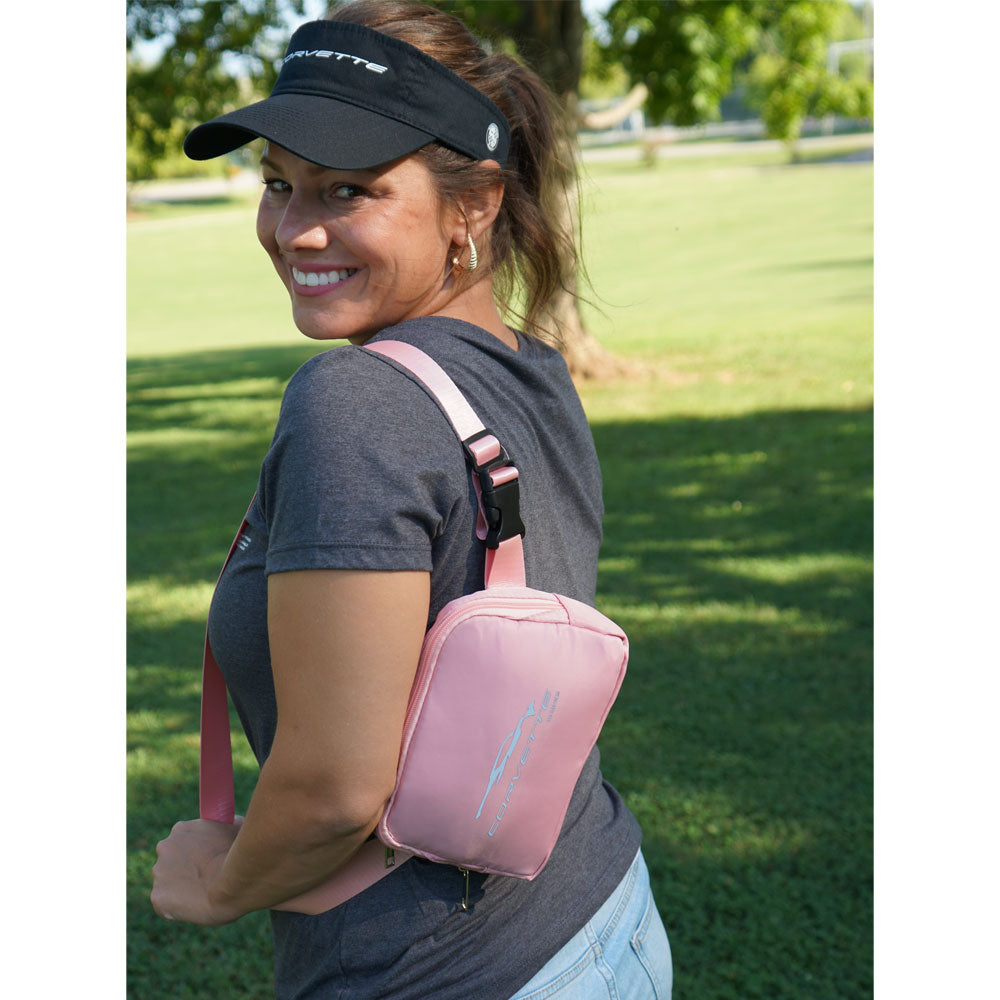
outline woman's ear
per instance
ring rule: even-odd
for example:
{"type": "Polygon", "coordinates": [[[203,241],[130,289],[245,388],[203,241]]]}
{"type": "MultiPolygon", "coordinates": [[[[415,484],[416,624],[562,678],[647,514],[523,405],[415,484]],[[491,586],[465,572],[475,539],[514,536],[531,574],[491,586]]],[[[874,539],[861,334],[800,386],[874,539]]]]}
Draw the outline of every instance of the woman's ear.
{"type": "Polygon", "coordinates": [[[496,161],[488,160],[480,162],[480,170],[490,175],[490,181],[469,189],[458,198],[459,218],[456,223],[453,235],[453,243],[458,246],[464,246],[468,235],[477,240],[491,227],[499,212],[504,192],[504,187],[499,165],[496,161]]]}

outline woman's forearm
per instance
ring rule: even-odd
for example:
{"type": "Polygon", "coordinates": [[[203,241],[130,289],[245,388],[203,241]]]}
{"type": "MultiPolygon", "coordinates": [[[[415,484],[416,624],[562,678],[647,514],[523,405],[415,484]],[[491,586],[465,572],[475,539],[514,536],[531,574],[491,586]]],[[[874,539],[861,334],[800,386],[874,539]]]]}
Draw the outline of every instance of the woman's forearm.
{"type": "Polygon", "coordinates": [[[348,809],[328,800],[335,796],[292,779],[292,771],[286,772],[277,760],[269,759],[263,767],[243,824],[222,867],[208,889],[213,903],[234,919],[248,912],[275,906],[325,882],[355,853],[376,827],[381,809],[348,809]]]}
{"type": "Polygon", "coordinates": [[[356,851],[374,830],[394,787],[400,737],[427,620],[429,604],[429,572],[310,570],[274,573],[268,579],[268,632],[278,721],[270,750],[239,834],[207,882],[210,899],[221,915],[240,914],[281,904],[327,881],[356,851]],[[371,621],[384,623],[373,630],[371,621]]]}

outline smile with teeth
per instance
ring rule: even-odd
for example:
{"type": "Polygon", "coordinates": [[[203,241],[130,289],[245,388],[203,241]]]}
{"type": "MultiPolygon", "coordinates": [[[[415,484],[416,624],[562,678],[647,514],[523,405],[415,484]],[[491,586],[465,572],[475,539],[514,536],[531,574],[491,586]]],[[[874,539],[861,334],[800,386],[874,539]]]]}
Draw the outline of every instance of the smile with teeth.
{"type": "Polygon", "coordinates": [[[348,278],[357,272],[358,268],[344,268],[327,272],[303,272],[293,266],[291,270],[294,279],[297,284],[311,287],[335,284],[348,278]]]}

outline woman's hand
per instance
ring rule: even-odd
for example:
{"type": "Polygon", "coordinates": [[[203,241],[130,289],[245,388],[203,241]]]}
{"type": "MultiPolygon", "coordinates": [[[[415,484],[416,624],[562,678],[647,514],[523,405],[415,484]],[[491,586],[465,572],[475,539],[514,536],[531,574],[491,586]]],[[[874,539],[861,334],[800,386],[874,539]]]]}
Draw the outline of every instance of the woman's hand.
{"type": "Polygon", "coordinates": [[[229,910],[211,895],[212,883],[218,875],[244,819],[237,816],[233,825],[201,819],[176,823],[167,838],[156,845],[158,859],[153,869],[153,887],[150,898],[155,912],[164,919],[213,926],[231,922],[244,914],[229,910]]]}

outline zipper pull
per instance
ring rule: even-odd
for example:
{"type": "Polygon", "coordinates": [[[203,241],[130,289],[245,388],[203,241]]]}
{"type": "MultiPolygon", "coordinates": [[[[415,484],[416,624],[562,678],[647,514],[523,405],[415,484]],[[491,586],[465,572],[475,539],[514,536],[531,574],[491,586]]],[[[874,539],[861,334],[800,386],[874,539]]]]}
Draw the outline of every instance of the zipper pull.
{"type": "Polygon", "coordinates": [[[461,905],[461,909],[466,912],[468,912],[470,908],[469,904],[470,884],[470,871],[467,869],[459,867],[459,871],[465,875],[465,883],[464,894],[461,905]]]}
{"type": "Polygon", "coordinates": [[[395,866],[395,860],[394,850],[390,847],[386,846],[385,851],[385,868],[387,869],[395,866]]]}

